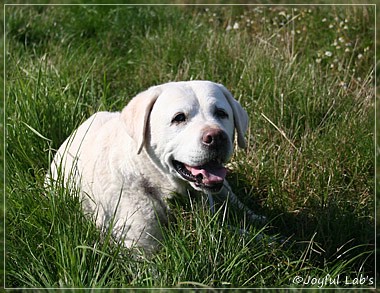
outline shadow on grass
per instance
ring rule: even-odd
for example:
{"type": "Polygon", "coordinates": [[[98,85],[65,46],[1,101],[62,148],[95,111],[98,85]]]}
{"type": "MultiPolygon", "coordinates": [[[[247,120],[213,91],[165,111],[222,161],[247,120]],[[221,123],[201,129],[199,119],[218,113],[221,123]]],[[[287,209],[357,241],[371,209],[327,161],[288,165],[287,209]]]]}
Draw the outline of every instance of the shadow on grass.
{"type": "Polygon", "coordinates": [[[279,203],[274,206],[267,204],[269,183],[264,181],[260,182],[258,186],[249,185],[243,174],[231,172],[228,176],[232,188],[243,203],[257,214],[267,217],[269,225],[265,232],[275,235],[279,235],[291,243],[296,243],[292,247],[301,253],[313,244],[312,248],[315,265],[321,267],[328,265],[333,266],[340,262],[344,263],[349,262],[353,273],[375,276],[375,248],[374,223],[372,217],[356,207],[360,204],[342,200],[338,201],[333,199],[323,205],[316,202],[309,203],[292,211],[287,210],[285,206],[279,203]]]}

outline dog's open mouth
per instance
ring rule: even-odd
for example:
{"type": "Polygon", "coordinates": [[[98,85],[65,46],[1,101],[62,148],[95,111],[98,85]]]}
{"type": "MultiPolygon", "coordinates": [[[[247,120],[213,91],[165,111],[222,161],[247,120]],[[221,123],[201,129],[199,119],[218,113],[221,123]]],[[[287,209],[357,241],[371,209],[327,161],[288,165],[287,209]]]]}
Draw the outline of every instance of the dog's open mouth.
{"type": "Polygon", "coordinates": [[[219,192],[223,186],[223,183],[226,176],[227,171],[225,167],[221,164],[215,161],[212,161],[200,166],[190,166],[175,160],[173,160],[173,165],[176,171],[186,180],[195,185],[199,189],[209,192],[219,192]]]}

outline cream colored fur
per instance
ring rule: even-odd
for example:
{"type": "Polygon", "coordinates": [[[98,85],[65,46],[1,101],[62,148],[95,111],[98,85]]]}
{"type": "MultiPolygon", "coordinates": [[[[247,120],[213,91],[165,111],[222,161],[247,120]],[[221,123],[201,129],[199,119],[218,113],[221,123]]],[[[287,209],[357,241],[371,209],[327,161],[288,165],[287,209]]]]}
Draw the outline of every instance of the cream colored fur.
{"type": "MultiPolygon", "coordinates": [[[[202,145],[202,132],[209,128],[216,128],[226,133],[228,137],[223,155],[223,161],[228,160],[232,154],[235,132],[239,147],[245,147],[246,143],[244,137],[248,124],[248,115],[224,86],[209,81],[189,81],[187,82],[174,82],[152,87],[136,96],[120,113],[98,112],[86,120],[60,147],[51,166],[50,175],[55,181],[61,172],[63,180],[73,188],[78,188],[84,201],[84,208],[93,214],[99,227],[107,227],[114,218],[114,235],[123,239],[126,246],[130,247],[137,245],[151,252],[157,247],[156,239],[160,239],[159,221],[166,223],[169,211],[167,200],[175,193],[186,195],[186,189],[191,188],[202,190],[195,183],[184,180],[173,167],[172,160],[177,160],[191,166],[201,165],[205,163],[209,155],[207,150],[202,145]],[[180,112],[186,113],[188,120],[184,123],[173,123],[173,117],[180,112]],[[221,119],[215,116],[215,107],[223,109],[229,117],[221,119]]],[[[220,193],[224,197],[229,193],[233,196],[226,181],[220,193]]]]}

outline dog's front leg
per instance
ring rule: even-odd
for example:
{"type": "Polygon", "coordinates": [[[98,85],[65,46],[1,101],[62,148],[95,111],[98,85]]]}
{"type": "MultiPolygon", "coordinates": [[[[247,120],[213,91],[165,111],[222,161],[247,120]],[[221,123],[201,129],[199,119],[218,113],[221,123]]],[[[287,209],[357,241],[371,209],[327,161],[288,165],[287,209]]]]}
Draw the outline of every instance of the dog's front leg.
{"type": "Polygon", "coordinates": [[[233,192],[231,188],[226,180],[224,180],[224,185],[221,191],[216,195],[220,198],[225,201],[228,200],[234,206],[240,210],[244,211],[248,217],[249,221],[253,223],[259,223],[264,224],[267,220],[265,216],[257,215],[238,199],[238,198],[233,192]]]}

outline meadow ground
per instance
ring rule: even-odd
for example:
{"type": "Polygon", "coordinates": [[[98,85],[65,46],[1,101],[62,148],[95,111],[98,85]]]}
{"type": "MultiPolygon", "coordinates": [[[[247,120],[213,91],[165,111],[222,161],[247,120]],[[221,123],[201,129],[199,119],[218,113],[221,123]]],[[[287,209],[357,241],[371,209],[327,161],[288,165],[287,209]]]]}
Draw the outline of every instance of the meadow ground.
{"type": "Polygon", "coordinates": [[[222,287],[375,287],[375,162],[374,132],[375,118],[374,86],[375,6],[150,6],[7,6],[5,10],[5,193],[5,287],[75,287],[79,288],[100,287],[222,287]],[[173,203],[175,221],[163,229],[162,248],[151,258],[135,257],[134,253],[111,241],[109,233],[101,234],[90,220],[83,216],[78,197],[67,193],[62,187],[48,193],[42,184],[54,151],[77,126],[93,113],[100,110],[120,110],[134,95],[150,86],[172,80],[205,79],[223,83],[248,111],[250,118],[247,149],[237,151],[230,164],[228,179],[236,193],[250,208],[270,219],[265,227],[249,227],[243,236],[229,227],[245,227],[244,217],[222,204],[216,214],[212,216],[205,199],[184,197],[173,203]],[[275,234],[287,239],[284,243],[271,241],[275,234]],[[259,232],[266,236],[259,241],[259,232]]]}

